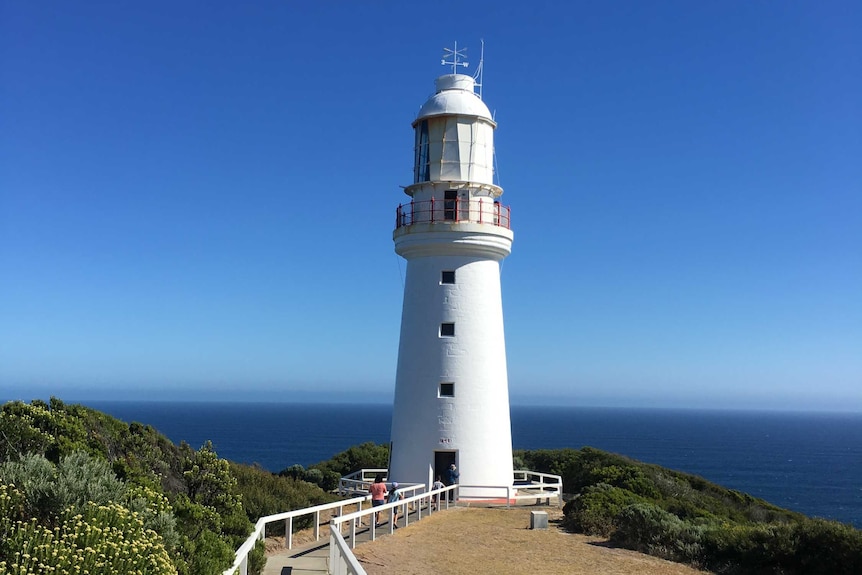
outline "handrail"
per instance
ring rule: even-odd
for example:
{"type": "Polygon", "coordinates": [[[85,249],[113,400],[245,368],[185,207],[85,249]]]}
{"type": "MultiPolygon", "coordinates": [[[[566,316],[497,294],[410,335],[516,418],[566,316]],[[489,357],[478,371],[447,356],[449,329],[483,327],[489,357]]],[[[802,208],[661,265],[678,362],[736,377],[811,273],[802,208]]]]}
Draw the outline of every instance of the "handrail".
{"type": "Polygon", "coordinates": [[[348,495],[360,492],[367,492],[369,487],[373,480],[377,475],[381,475],[385,481],[388,476],[388,469],[361,469],[340,478],[337,490],[338,494],[343,495],[348,495]]]}
{"type": "Polygon", "coordinates": [[[563,504],[562,477],[558,475],[544,473],[527,470],[516,470],[514,473],[516,494],[514,498],[517,500],[532,499],[547,499],[549,504],[552,497],[557,498],[557,503],[561,508],[563,504]],[[520,490],[526,490],[537,489],[541,491],[541,494],[531,493],[516,493],[520,490]],[[527,482],[525,486],[517,483],[518,481],[527,482]]]}
{"type": "Polygon", "coordinates": [[[287,549],[292,549],[292,536],[293,518],[312,514],[315,516],[314,523],[314,530],[315,540],[319,540],[319,513],[323,511],[338,508],[341,516],[344,506],[357,505],[361,509],[363,502],[370,500],[370,495],[365,496],[358,497],[280,513],[263,517],[256,522],[254,530],[237,550],[234,563],[230,568],[224,571],[222,575],[232,575],[239,569],[241,575],[247,575],[248,563],[248,557],[257,540],[265,538],[265,528],[267,524],[282,520],[285,520],[285,545],[287,549]]]}
{"type": "MultiPolygon", "coordinates": [[[[414,494],[399,501],[376,507],[361,508],[363,503],[370,500],[370,494],[358,497],[262,517],[255,524],[254,530],[237,551],[234,563],[223,575],[232,575],[239,570],[240,575],[248,575],[248,556],[258,539],[264,539],[266,524],[281,520],[286,521],[285,546],[292,549],[292,524],[295,517],[314,514],[314,530],[315,540],[319,540],[320,511],[338,508],[338,515],[330,520],[330,570],[339,575],[366,575],[364,571],[355,559],[341,533],[342,524],[351,521],[350,548],[355,547],[356,526],[362,517],[403,505],[412,505],[417,512],[417,520],[421,520],[424,501],[428,516],[433,512],[431,502],[436,500],[438,511],[449,508],[449,492],[456,492],[460,499],[482,499],[482,497],[465,495],[462,491],[467,492],[473,488],[506,490],[507,508],[512,500],[533,499],[549,499],[554,496],[562,506],[562,476],[526,470],[515,470],[513,476],[515,481],[529,482],[524,485],[506,485],[488,486],[457,484],[425,492],[425,484],[405,484],[395,491],[414,494]],[[357,504],[358,510],[347,514],[343,514],[343,507],[357,504]],[[525,491],[538,488],[542,492],[519,494],[520,489],[525,491]]],[[[363,477],[363,471],[376,474],[381,470],[361,470],[341,479],[357,476],[363,477]]],[[[374,541],[376,527],[372,520],[371,534],[374,541]]],[[[405,525],[409,524],[409,513],[404,513],[405,525]]],[[[389,532],[393,532],[394,528],[390,521],[389,532]]]]}
{"type": "Polygon", "coordinates": [[[460,198],[452,200],[445,200],[432,198],[428,200],[414,200],[407,204],[399,205],[396,210],[396,229],[419,223],[460,223],[464,222],[491,225],[511,229],[511,206],[503,206],[498,202],[483,198],[460,198]]]}
{"type": "MultiPolygon", "coordinates": [[[[362,518],[381,512],[388,511],[401,506],[411,506],[417,513],[417,521],[422,519],[422,504],[426,503],[427,516],[434,512],[431,505],[432,501],[437,502],[438,511],[442,510],[442,506],[445,501],[445,508],[449,509],[449,502],[448,493],[458,490],[460,486],[456,484],[429,491],[424,490],[425,485],[416,485],[403,489],[398,488],[395,492],[413,491],[414,495],[400,500],[334,517],[330,521],[330,535],[335,531],[341,531],[343,524],[349,523],[350,529],[351,548],[355,548],[356,532],[357,524],[361,523],[362,518]],[[414,494],[421,489],[420,494],[414,494]]],[[[372,541],[376,539],[377,526],[372,519],[370,529],[372,541]]],[[[405,526],[410,524],[409,513],[404,513],[405,526]]],[[[389,533],[394,532],[395,526],[390,522],[388,528],[389,533]]]]}
{"type": "MultiPolygon", "coordinates": [[[[370,529],[372,541],[376,539],[376,524],[373,518],[374,514],[385,511],[391,512],[396,507],[412,505],[417,512],[417,521],[422,520],[422,503],[427,500],[426,510],[429,516],[433,511],[430,503],[434,500],[437,504],[437,511],[442,511],[441,501],[445,500],[446,510],[449,506],[447,493],[455,490],[458,486],[454,485],[426,492],[423,485],[417,484],[402,489],[398,488],[396,492],[414,491],[414,495],[397,501],[336,517],[330,519],[329,572],[333,575],[368,575],[352,552],[356,545],[357,523],[361,524],[362,517],[371,516],[370,529]],[[350,543],[349,546],[341,533],[343,523],[350,523],[350,543]],[[421,493],[416,496],[415,491],[422,489],[421,493]]],[[[395,526],[390,520],[388,530],[390,534],[394,532],[395,526]]],[[[405,527],[409,525],[409,513],[404,514],[405,527]]]]}
{"type": "Polygon", "coordinates": [[[368,468],[370,469],[363,468],[340,478],[343,480],[349,479],[369,480],[377,476],[378,474],[382,476],[385,481],[388,475],[388,469],[382,468],[368,468]]]}
{"type": "Polygon", "coordinates": [[[361,565],[358,560],[348,547],[346,542],[339,531],[330,529],[330,551],[329,572],[333,575],[367,575],[367,573],[361,565]]]}

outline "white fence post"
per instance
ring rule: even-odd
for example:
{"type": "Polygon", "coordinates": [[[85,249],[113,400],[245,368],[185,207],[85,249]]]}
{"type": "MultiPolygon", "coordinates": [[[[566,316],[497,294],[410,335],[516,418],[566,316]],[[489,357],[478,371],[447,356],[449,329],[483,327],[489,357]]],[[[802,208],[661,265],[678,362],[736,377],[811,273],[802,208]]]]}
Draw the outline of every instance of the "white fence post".
{"type": "Polygon", "coordinates": [[[292,533],[293,515],[286,519],[286,531],[285,538],[287,549],[292,549],[292,533]]]}

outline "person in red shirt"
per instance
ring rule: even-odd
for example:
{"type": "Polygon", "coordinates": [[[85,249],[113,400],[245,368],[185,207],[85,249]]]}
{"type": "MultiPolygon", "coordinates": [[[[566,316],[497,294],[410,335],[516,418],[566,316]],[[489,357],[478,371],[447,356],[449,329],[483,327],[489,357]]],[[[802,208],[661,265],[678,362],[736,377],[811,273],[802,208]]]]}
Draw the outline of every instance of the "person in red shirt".
{"type": "MultiPolygon", "coordinates": [[[[384,483],[382,474],[378,474],[369,488],[369,492],[372,497],[372,507],[384,506],[386,493],[386,484],[384,483]]],[[[375,512],[374,517],[375,527],[379,527],[379,512],[375,512]]]]}

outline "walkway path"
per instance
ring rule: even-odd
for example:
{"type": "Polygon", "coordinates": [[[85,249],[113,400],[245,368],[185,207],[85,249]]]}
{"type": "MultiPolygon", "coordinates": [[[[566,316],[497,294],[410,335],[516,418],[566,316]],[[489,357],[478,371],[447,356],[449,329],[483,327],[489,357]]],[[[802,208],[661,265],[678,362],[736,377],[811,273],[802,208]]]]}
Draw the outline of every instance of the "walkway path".
{"type": "MultiPolygon", "coordinates": [[[[304,545],[295,546],[291,549],[284,549],[276,553],[268,554],[267,560],[261,575],[324,575],[328,573],[329,553],[329,536],[328,529],[321,529],[321,537],[319,541],[313,541],[304,545]]],[[[357,545],[371,540],[371,529],[367,526],[363,526],[356,531],[356,541],[357,545]]],[[[388,519],[383,521],[375,531],[376,539],[389,534],[389,524],[388,519]]],[[[410,523],[416,521],[417,513],[412,511],[409,518],[410,523]]],[[[399,517],[398,524],[403,527],[406,523],[403,515],[399,517]]],[[[345,532],[344,537],[349,541],[349,532],[345,532]]],[[[423,509],[423,519],[427,514],[427,509],[423,509]]]]}

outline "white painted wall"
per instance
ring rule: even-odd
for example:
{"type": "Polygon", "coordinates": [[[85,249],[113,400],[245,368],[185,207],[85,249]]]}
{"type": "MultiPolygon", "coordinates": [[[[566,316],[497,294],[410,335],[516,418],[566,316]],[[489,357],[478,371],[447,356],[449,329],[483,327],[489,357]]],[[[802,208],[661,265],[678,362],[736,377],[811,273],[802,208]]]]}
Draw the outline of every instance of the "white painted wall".
{"type": "Polygon", "coordinates": [[[408,482],[426,482],[437,450],[456,450],[461,483],[479,485],[506,485],[512,483],[512,450],[502,304],[498,261],[483,257],[441,256],[419,258],[408,261],[396,383],[392,430],[393,449],[390,472],[390,479],[408,482]],[[456,396],[449,398],[437,397],[440,382],[454,382],[456,396]],[[439,284],[442,270],[456,270],[456,285],[439,284]],[[441,322],[455,322],[455,337],[439,337],[441,322]]]}

